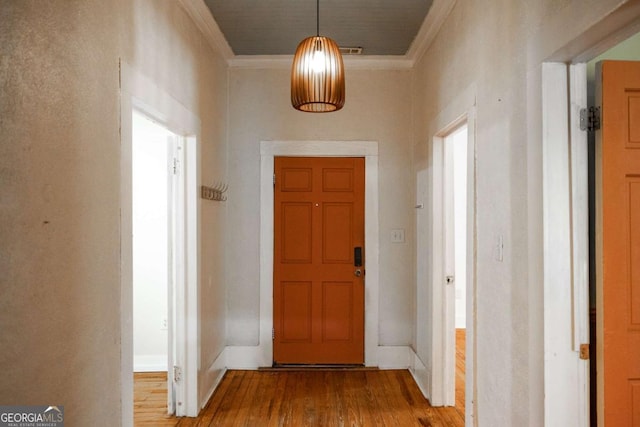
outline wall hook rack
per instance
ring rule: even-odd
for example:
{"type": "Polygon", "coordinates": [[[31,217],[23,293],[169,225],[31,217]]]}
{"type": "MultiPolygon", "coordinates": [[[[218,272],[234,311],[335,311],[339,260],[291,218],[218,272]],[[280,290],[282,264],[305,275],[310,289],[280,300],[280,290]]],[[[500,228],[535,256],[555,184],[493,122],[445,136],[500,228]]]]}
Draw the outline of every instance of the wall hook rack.
{"type": "Polygon", "coordinates": [[[201,198],[203,199],[215,201],[227,201],[227,196],[223,194],[228,190],[228,184],[218,183],[212,187],[203,185],[201,187],[201,198]]]}

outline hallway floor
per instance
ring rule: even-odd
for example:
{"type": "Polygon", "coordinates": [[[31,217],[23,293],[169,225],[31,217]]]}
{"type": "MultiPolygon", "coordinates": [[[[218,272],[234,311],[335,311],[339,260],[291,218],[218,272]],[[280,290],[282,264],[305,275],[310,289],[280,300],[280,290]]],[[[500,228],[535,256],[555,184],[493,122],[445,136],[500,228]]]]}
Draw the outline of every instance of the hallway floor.
{"type": "Polygon", "coordinates": [[[166,373],[135,374],[135,426],[298,426],[302,425],[317,426],[464,426],[464,350],[464,330],[457,330],[456,407],[433,408],[422,395],[408,370],[380,370],[374,369],[328,370],[311,369],[291,370],[228,371],[214,394],[198,418],[176,418],[166,416],[166,373]]]}

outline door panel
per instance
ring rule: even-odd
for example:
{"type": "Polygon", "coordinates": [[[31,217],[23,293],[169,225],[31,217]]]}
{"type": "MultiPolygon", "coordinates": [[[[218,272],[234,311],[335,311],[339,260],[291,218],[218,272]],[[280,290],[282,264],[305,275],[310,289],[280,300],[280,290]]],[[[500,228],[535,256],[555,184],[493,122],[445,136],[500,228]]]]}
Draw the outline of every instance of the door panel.
{"type": "Polygon", "coordinates": [[[599,169],[600,187],[598,194],[600,216],[599,221],[601,270],[599,274],[602,292],[602,358],[603,374],[599,379],[602,383],[605,426],[640,426],[640,92],[640,63],[619,61],[604,61],[601,65],[601,83],[602,127],[599,142],[599,169]]]}
{"type": "Polygon", "coordinates": [[[364,267],[354,267],[354,247],[364,247],[364,158],[294,158],[276,157],[275,166],[276,181],[274,195],[274,358],[275,364],[364,364],[364,278],[355,274],[356,268],[364,271],[364,267]]]}
{"type": "Polygon", "coordinates": [[[281,287],[282,314],[285,319],[291,320],[283,324],[282,333],[282,342],[311,342],[312,335],[311,331],[312,325],[312,286],[311,282],[282,282],[281,287]]]}
{"type": "Polygon", "coordinates": [[[323,341],[343,341],[348,342],[352,340],[353,334],[354,319],[353,306],[354,301],[353,294],[353,287],[351,282],[324,282],[323,285],[322,305],[323,309],[322,322],[322,335],[323,341]]]}
{"type": "Polygon", "coordinates": [[[629,247],[630,261],[630,280],[628,284],[630,288],[628,291],[631,296],[630,302],[631,304],[630,323],[629,328],[637,329],[640,328],[640,177],[636,177],[628,179],[629,201],[628,212],[630,231],[629,247]]]}
{"type": "Polygon", "coordinates": [[[353,222],[354,211],[351,203],[327,203],[323,205],[322,227],[323,233],[322,246],[323,264],[329,264],[336,263],[353,265],[353,250],[354,246],[352,238],[353,222]]]}
{"type": "Polygon", "coordinates": [[[282,263],[300,263],[307,264],[311,263],[312,248],[312,244],[311,240],[312,236],[311,230],[312,222],[312,207],[311,203],[302,203],[286,202],[281,205],[282,213],[281,229],[282,231],[282,263]]]}

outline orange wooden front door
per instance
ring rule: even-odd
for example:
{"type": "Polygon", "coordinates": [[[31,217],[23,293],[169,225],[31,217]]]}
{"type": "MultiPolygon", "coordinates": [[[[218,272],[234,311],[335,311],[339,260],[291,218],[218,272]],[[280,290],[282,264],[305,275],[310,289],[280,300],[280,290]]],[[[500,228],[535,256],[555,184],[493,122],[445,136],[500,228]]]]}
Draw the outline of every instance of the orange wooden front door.
{"type": "Polygon", "coordinates": [[[355,248],[364,248],[364,158],[306,158],[276,157],[275,161],[274,252],[274,364],[364,364],[364,253],[362,265],[358,267],[354,258],[355,248]],[[357,269],[363,273],[358,277],[357,269]]]}
{"type": "Polygon", "coordinates": [[[606,427],[640,427],[640,63],[632,62],[604,61],[602,65],[601,99],[602,113],[602,128],[598,147],[599,153],[598,177],[601,185],[599,192],[599,250],[602,305],[602,356],[598,379],[604,406],[604,421],[606,427]]]}

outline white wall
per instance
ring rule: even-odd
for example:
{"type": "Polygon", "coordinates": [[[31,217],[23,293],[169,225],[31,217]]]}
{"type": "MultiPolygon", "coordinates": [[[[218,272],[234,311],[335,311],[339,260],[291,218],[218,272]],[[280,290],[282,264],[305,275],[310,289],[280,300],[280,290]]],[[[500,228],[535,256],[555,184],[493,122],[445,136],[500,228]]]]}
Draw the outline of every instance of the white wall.
{"type": "MultiPolygon", "coordinates": [[[[0,0],[0,80],[4,91],[0,99],[0,223],[0,286],[4,292],[0,302],[0,365],[13,367],[4,374],[0,400],[6,405],[54,402],[65,406],[65,414],[77,425],[93,425],[96,419],[119,423],[118,415],[123,407],[121,386],[120,187],[120,58],[142,73],[201,119],[202,181],[225,180],[226,174],[226,65],[207,43],[177,2],[148,0],[24,1],[0,0]]],[[[201,211],[201,336],[199,349],[201,396],[206,394],[218,373],[208,370],[225,346],[225,318],[224,249],[226,205],[203,204],[201,211]]]]}
{"type": "MultiPolygon", "coordinates": [[[[387,345],[410,343],[414,326],[414,264],[412,258],[414,171],[430,170],[430,142],[435,132],[458,117],[470,104],[459,97],[473,90],[477,107],[477,352],[478,421],[480,426],[543,425],[543,344],[540,89],[541,61],[563,55],[559,51],[624,2],[618,0],[468,1],[458,1],[434,43],[412,71],[358,71],[347,73],[347,104],[344,111],[322,117],[288,110],[288,70],[230,70],[209,46],[177,3],[148,0],[81,1],[0,0],[0,52],[0,77],[4,91],[0,101],[0,221],[0,278],[4,296],[0,301],[0,365],[12,367],[4,372],[0,400],[5,404],[61,403],[78,425],[90,425],[97,419],[110,419],[122,408],[120,384],[120,186],[119,59],[122,58],[201,118],[202,182],[230,181],[229,202],[201,205],[200,364],[200,395],[205,395],[218,373],[209,369],[225,346],[225,329],[230,344],[256,344],[258,331],[258,142],[263,139],[359,139],[380,141],[380,203],[381,237],[394,227],[407,229],[405,246],[381,242],[380,340],[387,345]],[[504,236],[505,258],[498,263],[492,255],[496,236],[504,236]]],[[[424,325],[414,339],[420,357],[428,364],[428,334],[424,325]]],[[[425,300],[415,300],[418,313],[425,313],[425,300]]]]}
{"type": "Polygon", "coordinates": [[[134,371],[167,371],[168,345],[167,327],[169,272],[168,254],[169,236],[169,187],[168,182],[169,174],[168,153],[170,132],[139,114],[134,112],[133,119],[132,165],[133,221],[133,323],[134,371]]]}
{"type": "Polygon", "coordinates": [[[413,335],[413,216],[414,194],[411,176],[411,72],[407,70],[380,70],[376,71],[346,70],[346,104],[342,111],[328,114],[313,114],[298,112],[290,105],[290,68],[280,69],[253,69],[231,68],[229,72],[229,182],[231,190],[228,203],[230,213],[227,228],[235,231],[227,236],[228,318],[228,345],[253,346],[258,344],[259,320],[259,256],[260,196],[259,192],[260,140],[333,140],[366,140],[379,142],[380,246],[380,296],[379,329],[380,345],[411,345],[413,335]],[[390,231],[396,228],[405,228],[407,237],[405,244],[391,244],[390,231]]]}

